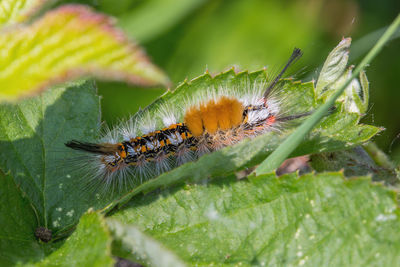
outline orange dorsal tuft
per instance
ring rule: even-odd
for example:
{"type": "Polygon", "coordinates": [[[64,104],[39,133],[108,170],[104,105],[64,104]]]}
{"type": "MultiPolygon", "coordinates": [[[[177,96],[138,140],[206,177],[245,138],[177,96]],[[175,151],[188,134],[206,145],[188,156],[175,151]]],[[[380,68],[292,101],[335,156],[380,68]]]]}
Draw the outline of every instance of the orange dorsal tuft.
{"type": "Polygon", "coordinates": [[[228,130],[235,127],[239,126],[242,121],[243,117],[243,112],[244,108],[241,102],[235,98],[231,98],[224,96],[215,101],[211,100],[204,104],[201,104],[199,108],[193,107],[189,108],[184,117],[185,124],[186,124],[190,131],[194,136],[198,136],[202,135],[205,131],[210,134],[213,134],[217,132],[217,130],[228,130]]]}

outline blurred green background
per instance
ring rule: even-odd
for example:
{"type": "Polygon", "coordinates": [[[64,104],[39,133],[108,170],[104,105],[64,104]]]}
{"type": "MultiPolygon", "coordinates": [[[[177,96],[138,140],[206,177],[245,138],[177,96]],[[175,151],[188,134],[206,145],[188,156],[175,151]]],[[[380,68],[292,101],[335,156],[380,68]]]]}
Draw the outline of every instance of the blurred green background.
{"type": "MultiPolygon", "coordinates": [[[[146,0],[83,0],[79,1],[59,1],[56,5],[74,2],[87,4],[102,12],[112,15],[117,19],[119,25],[131,38],[136,40],[144,47],[152,61],[165,70],[172,80],[175,86],[185,79],[191,79],[201,74],[207,69],[213,74],[235,66],[238,70],[255,70],[268,65],[274,70],[283,65],[294,47],[300,47],[304,52],[304,56],[293,70],[297,78],[306,81],[317,77],[318,69],[324,61],[330,50],[344,37],[350,36],[353,40],[350,63],[356,64],[374,44],[385,26],[389,25],[400,10],[400,0],[377,1],[369,0],[286,0],[146,0]]],[[[397,162],[400,162],[400,120],[400,92],[398,79],[400,78],[400,37],[390,42],[366,70],[370,83],[370,109],[363,122],[385,127],[385,131],[373,140],[397,162]]],[[[120,83],[99,82],[99,93],[103,96],[102,103],[103,118],[108,124],[112,124],[150,103],[166,89],[157,88],[137,88],[120,83]]]]}

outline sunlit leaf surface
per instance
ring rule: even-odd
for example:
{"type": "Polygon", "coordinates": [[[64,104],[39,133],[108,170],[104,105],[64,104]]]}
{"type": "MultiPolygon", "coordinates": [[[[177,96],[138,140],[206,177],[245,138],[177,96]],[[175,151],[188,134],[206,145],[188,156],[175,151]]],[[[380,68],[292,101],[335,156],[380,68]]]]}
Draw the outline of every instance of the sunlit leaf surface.
{"type": "MultiPolygon", "coordinates": [[[[398,266],[400,261],[400,233],[395,230],[400,228],[399,210],[395,198],[395,193],[379,185],[372,184],[368,178],[360,177],[346,181],[341,173],[326,173],[322,174],[309,174],[300,177],[295,174],[285,175],[279,178],[272,174],[264,175],[251,180],[243,179],[238,181],[236,177],[223,177],[211,181],[207,180],[197,183],[157,192],[133,199],[126,208],[114,214],[112,218],[127,224],[133,224],[146,234],[160,242],[191,266],[398,266]]],[[[130,251],[119,246],[117,253],[124,255],[130,251]]]]}
{"type": "Polygon", "coordinates": [[[39,10],[42,5],[50,1],[46,0],[0,0],[0,27],[6,25],[22,22],[26,20],[31,16],[35,14],[35,12],[39,10]]]}
{"type": "Polygon", "coordinates": [[[136,84],[146,85],[167,84],[169,80],[160,70],[150,63],[142,50],[133,43],[127,40],[122,32],[113,27],[112,20],[108,17],[95,13],[85,6],[68,5],[49,12],[31,25],[19,27],[10,31],[0,32],[0,39],[0,82],[2,86],[0,90],[0,100],[13,100],[23,96],[30,95],[51,85],[82,76],[92,75],[102,79],[120,80],[136,84]]]}

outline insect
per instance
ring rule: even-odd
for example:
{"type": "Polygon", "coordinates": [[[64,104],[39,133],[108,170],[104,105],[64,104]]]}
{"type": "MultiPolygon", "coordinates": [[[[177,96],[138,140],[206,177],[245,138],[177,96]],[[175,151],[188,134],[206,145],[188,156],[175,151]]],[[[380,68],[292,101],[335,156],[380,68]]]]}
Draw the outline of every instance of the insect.
{"type": "Polygon", "coordinates": [[[246,138],[254,137],[277,128],[280,123],[297,119],[311,114],[311,112],[284,116],[280,106],[279,99],[273,98],[273,90],[289,66],[303,55],[301,50],[296,48],[293,52],[285,66],[269,84],[256,84],[243,93],[221,88],[189,100],[184,106],[181,113],[177,115],[172,112],[174,108],[166,106],[161,109],[160,116],[165,127],[157,130],[153,127],[147,127],[152,118],[143,116],[142,122],[135,122],[142,125],[119,127],[112,133],[121,132],[124,140],[120,141],[113,137],[106,138],[103,142],[95,143],[83,142],[75,140],[66,143],[65,145],[73,149],[88,152],[93,156],[89,158],[92,168],[91,174],[93,179],[105,181],[106,184],[123,184],[131,177],[147,178],[160,174],[186,162],[194,160],[205,153],[217,150],[237,143],[246,138]],[[141,135],[136,135],[136,128],[144,128],[141,135]]]}

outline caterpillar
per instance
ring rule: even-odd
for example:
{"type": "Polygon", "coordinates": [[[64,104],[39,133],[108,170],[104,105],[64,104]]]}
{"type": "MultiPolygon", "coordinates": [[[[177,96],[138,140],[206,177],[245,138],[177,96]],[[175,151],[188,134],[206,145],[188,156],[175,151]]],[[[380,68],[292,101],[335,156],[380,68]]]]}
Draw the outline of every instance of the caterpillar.
{"type": "Polygon", "coordinates": [[[123,185],[128,184],[131,177],[135,178],[146,179],[160,174],[186,162],[194,160],[202,155],[237,143],[246,138],[252,138],[272,130],[277,130],[282,122],[291,121],[309,115],[311,111],[298,114],[284,115],[281,109],[280,100],[273,96],[274,89],[284,73],[291,64],[301,57],[302,53],[301,49],[295,48],[283,69],[268,84],[262,83],[257,83],[243,91],[237,92],[220,88],[202,94],[187,100],[181,109],[180,114],[176,114],[176,108],[167,106],[160,108],[160,118],[165,126],[160,129],[155,129],[154,119],[148,115],[144,115],[134,122],[130,120],[124,126],[120,126],[109,132],[101,142],[94,143],[72,140],[66,143],[67,147],[89,153],[92,157],[87,157],[91,167],[90,174],[93,180],[105,182],[106,185],[113,184],[123,185]],[[142,134],[135,134],[140,127],[142,134]]]}

